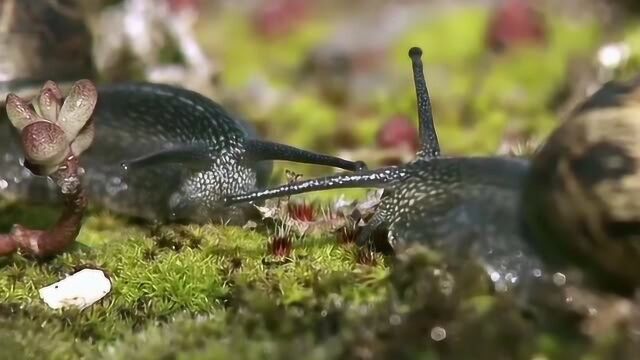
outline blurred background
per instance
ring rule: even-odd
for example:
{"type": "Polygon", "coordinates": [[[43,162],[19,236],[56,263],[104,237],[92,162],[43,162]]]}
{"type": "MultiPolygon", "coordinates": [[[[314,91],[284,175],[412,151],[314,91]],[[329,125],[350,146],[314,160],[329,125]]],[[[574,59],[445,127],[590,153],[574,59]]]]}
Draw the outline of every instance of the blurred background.
{"type": "MultiPolygon", "coordinates": [[[[412,45],[421,47],[441,145],[446,154],[527,154],[579,101],[610,79],[632,77],[640,66],[640,10],[639,1],[570,0],[566,1],[504,0],[365,1],[311,0],[117,0],[86,1],[60,0],[0,0],[0,71],[0,92],[49,79],[72,80],[88,76],[102,82],[142,80],[177,84],[205,94],[255,124],[265,138],[309,149],[367,161],[372,167],[409,161],[417,145],[415,93],[407,51],[412,45]]],[[[333,170],[325,168],[279,163],[274,174],[274,181],[283,181],[285,168],[313,177],[333,170]]]]}

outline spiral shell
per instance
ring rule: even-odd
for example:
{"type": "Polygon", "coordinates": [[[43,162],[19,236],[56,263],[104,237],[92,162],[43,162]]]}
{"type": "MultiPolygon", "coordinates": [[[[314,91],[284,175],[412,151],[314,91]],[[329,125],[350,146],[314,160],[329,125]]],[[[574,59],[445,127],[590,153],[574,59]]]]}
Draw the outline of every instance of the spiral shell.
{"type": "Polygon", "coordinates": [[[608,83],[582,105],[574,115],[554,131],[532,161],[531,173],[524,190],[524,203],[527,222],[537,234],[533,245],[539,249],[541,254],[551,262],[578,265],[608,287],[627,290],[640,286],[640,171],[640,82],[636,81],[629,83],[608,83]]]}

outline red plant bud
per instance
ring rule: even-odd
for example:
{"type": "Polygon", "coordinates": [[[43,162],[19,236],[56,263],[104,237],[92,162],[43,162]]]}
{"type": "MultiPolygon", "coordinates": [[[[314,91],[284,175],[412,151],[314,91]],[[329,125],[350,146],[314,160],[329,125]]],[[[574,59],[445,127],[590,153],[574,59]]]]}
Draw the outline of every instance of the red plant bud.
{"type": "Polygon", "coordinates": [[[56,86],[56,89],[51,88],[51,84],[48,88],[45,84],[38,98],[38,104],[37,102],[39,113],[40,115],[47,120],[52,122],[56,121],[62,105],[62,100],[61,93],[57,93],[61,90],[56,86]]]}
{"type": "Polygon", "coordinates": [[[531,2],[526,0],[506,0],[496,9],[490,20],[487,36],[487,42],[489,47],[494,51],[499,52],[517,46],[524,44],[542,44],[546,42],[547,32],[544,17],[531,6],[531,2]]]}
{"type": "Polygon", "coordinates": [[[54,167],[63,162],[70,152],[68,140],[67,142],[64,131],[59,127],[52,123],[44,121],[39,121],[29,125],[23,129],[21,136],[26,159],[31,163],[37,165],[44,165],[48,167],[54,167]]]}
{"type": "Polygon", "coordinates": [[[293,243],[289,235],[284,235],[280,236],[276,236],[272,237],[271,241],[269,244],[269,252],[273,255],[277,257],[281,257],[282,258],[290,256],[293,247],[293,243]]]}
{"type": "Polygon", "coordinates": [[[71,141],[77,136],[80,130],[84,127],[91,116],[97,102],[97,90],[91,81],[87,80],[80,80],[73,85],[68,96],[65,100],[60,111],[57,123],[65,132],[68,140],[71,141]]]}
{"type": "Polygon", "coordinates": [[[288,213],[292,218],[296,220],[310,222],[315,220],[315,216],[316,212],[315,209],[314,204],[305,202],[289,202],[287,205],[287,209],[288,213]]]}
{"type": "Polygon", "coordinates": [[[348,224],[341,228],[337,230],[337,238],[339,243],[344,245],[351,244],[355,243],[359,233],[360,233],[361,229],[355,224],[348,224]]]}
{"type": "Polygon", "coordinates": [[[17,130],[22,131],[23,128],[32,123],[40,120],[36,112],[27,101],[14,94],[11,93],[7,95],[6,102],[6,111],[10,121],[17,130]]]}
{"type": "Polygon", "coordinates": [[[418,151],[419,145],[418,132],[413,122],[404,116],[396,116],[384,124],[380,129],[377,135],[377,145],[382,148],[389,149],[394,149],[406,147],[410,149],[414,152],[418,151]]]}
{"type": "Polygon", "coordinates": [[[81,131],[71,145],[71,150],[74,155],[78,156],[84,152],[92,143],[95,136],[95,126],[92,120],[90,120],[81,131]]]}
{"type": "Polygon", "coordinates": [[[56,83],[50,80],[47,80],[41,89],[41,93],[45,91],[45,90],[51,92],[54,96],[57,101],[61,104],[63,100],[64,96],[63,92],[62,91],[56,83]]]}

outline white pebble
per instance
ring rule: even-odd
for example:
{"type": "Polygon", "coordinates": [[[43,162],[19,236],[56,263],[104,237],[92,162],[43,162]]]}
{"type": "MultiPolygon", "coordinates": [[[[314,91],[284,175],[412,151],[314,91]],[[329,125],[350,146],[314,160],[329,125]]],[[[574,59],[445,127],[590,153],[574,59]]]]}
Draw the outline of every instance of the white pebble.
{"type": "Polygon", "coordinates": [[[431,328],[431,331],[430,336],[432,340],[437,341],[441,341],[445,339],[447,335],[446,336],[446,332],[445,328],[438,326],[431,328]]]}
{"type": "Polygon", "coordinates": [[[95,269],[84,269],[60,281],[43,288],[39,290],[40,296],[47,305],[54,309],[69,307],[74,307],[83,309],[93,304],[106,296],[111,290],[112,285],[110,280],[106,276],[103,271],[95,269]]]}

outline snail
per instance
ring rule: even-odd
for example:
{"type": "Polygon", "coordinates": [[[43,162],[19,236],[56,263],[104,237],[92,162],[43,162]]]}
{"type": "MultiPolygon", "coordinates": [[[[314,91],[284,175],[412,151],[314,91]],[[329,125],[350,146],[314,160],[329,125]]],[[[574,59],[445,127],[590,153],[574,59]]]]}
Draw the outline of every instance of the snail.
{"type": "Polygon", "coordinates": [[[409,52],[412,63],[418,106],[420,147],[414,160],[404,165],[306,180],[264,190],[229,196],[224,201],[229,205],[328,189],[347,188],[384,188],[384,193],[376,213],[368,222],[356,241],[360,247],[370,246],[372,234],[378,229],[387,229],[390,244],[396,253],[408,245],[418,243],[453,256],[468,255],[479,261],[484,267],[497,290],[520,288],[552,277],[552,271],[567,266],[592,267],[597,284],[622,293],[636,286],[640,279],[639,245],[633,242],[640,230],[640,201],[634,201],[638,182],[635,167],[638,151],[636,143],[640,129],[639,122],[634,119],[640,104],[639,88],[635,87],[636,96],[624,97],[633,106],[602,110],[602,101],[612,105],[611,96],[602,91],[584,104],[573,118],[557,129],[532,160],[510,157],[453,157],[441,156],[421,59],[422,49],[412,47],[409,52]],[[567,261],[553,261],[555,255],[567,261]],[[602,222],[609,217],[614,217],[610,222],[602,222]]]}
{"type": "MultiPolygon", "coordinates": [[[[125,215],[151,220],[168,221],[203,222],[218,218],[229,222],[244,221],[244,209],[224,209],[217,205],[222,196],[265,187],[271,173],[271,160],[284,160],[338,167],[355,171],[365,165],[361,162],[353,162],[258,139],[255,130],[248,122],[228,112],[218,104],[201,94],[176,86],[147,83],[120,83],[97,86],[98,98],[92,117],[96,135],[90,148],[81,155],[80,164],[87,174],[83,178],[89,201],[125,215]]],[[[81,19],[67,15],[72,10],[81,11],[75,4],[69,4],[69,11],[62,11],[45,1],[35,1],[31,4],[11,0],[0,8],[0,17],[8,26],[0,30],[0,43],[4,43],[7,51],[0,55],[0,71],[5,73],[5,79],[0,79],[0,92],[3,100],[7,93],[14,93],[24,98],[37,97],[45,77],[55,81],[63,93],[71,86],[70,79],[84,78],[95,79],[95,67],[91,58],[91,36],[81,19]]],[[[55,184],[43,177],[35,177],[20,164],[22,152],[17,134],[1,114],[0,119],[0,198],[25,199],[48,203],[59,201],[55,184]]]]}
{"type": "MultiPolygon", "coordinates": [[[[82,155],[81,164],[85,171],[84,181],[90,201],[122,214],[150,220],[192,222],[204,222],[214,219],[233,222],[243,220],[243,209],[226,209],[219,206],[221,197],[265,187],[270,177],[272,160],[284,160],[337,167],[348,170],[358,170],[366,166],[361,162],[353,162],[259,139],[249,123],[229,113],[217,103],[193,91],[169,85],[145,83],[123,83],[99,86],[97,103],[92,117],[96,134],[92,146],[82,155]]],[[[0,192],[1,196],[53,202],[57,196],[52,184],[45,179],[33,176],[20,165],[20,147],[6,120],[0,126],[0,183],[4,185],[0,192]]]]}
{"type": "MultiPolygon", "coordinates": [[[[242,209],[227,210],[216,206],[222,196],[265,187],[271,173],[271,160],[284,160],[338,167],[355,171],[365,165],[361,162],[353,162],[258,139],[254,128],[246,121],[228,112],[215,102],[198,93],[175,86],[147,83],[122,83],[97,86],[97,103],[92,116],[95,135],[91,148],[82,154],[80,164],[87,174],[83,178],[89,201],[125,215],[151,220],[168,221],[203,222],[218,218],[231,222],[242,221],[245,214],[242,209]]],[[[0,29],[0,41],[6,50],[0,54],[0,83],[1,103],[9,92],[25,98],[42,96],[40,89],[45,77],[55,81],[58,95],[71,87],[70,79],[85,78],[95,79],[95,68],[91,56],[91,35],[81,19],[68,14],[81,11],[75,3],[70,3],[66,12],[46,1],[20,2],[12,0],[0,6],[0,18],[6,26],[0,29]]],[[[17,133],[0,114],[0,198],[26,199],[48,203],[60,201],[55,184],[44,177],[35,177],[21,165],[22,152],[17,133]]],[[[14,107],[21,99],[14,97],[14,107]]]]}

